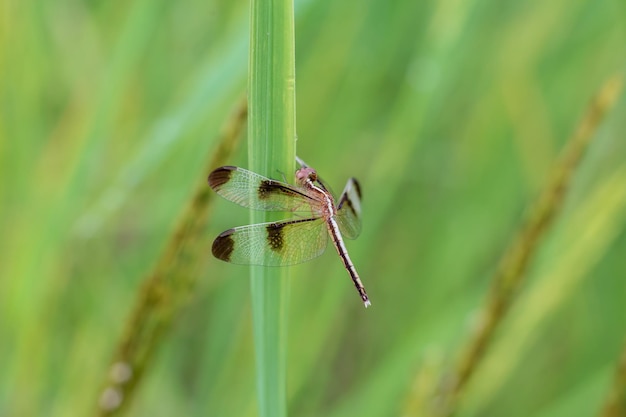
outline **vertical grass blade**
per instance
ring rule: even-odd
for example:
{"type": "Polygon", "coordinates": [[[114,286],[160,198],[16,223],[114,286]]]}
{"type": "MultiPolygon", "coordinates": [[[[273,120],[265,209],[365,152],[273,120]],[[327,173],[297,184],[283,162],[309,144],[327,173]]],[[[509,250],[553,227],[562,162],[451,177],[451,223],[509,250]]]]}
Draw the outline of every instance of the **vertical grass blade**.
{"type": "MultiPolygon", "coordinates": [[[[251,0],[251,31],[249,75],[249,166],[251,170],[270,177],[291,176],[295,168],[295,53],[293,0],[251,0]]],[[[252,306],[256,359],[258,404],[260,417],[282,417],[286,415],[286,333],[288,294],[288,270],[284,268],[251,267],[252,306]]],[[[281,217],[262,212],[251,212],[251,223],[272,221],[281,217]]]]}

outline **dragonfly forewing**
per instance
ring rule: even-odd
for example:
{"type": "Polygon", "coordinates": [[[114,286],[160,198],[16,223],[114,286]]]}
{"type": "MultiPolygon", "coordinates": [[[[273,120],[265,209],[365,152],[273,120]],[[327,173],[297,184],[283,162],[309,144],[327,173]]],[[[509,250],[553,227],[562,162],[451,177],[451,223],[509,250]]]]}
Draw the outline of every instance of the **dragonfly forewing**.
{"type": "Polygon", "coordinates": [[[256,210],[271,211],[299,212],[310,213],[311,207],[316,205],[316,200],[307,194],[305,190],[279,181],[273,180],[242,168],[231,166],[224,166],[215,170],[209,175],[208,182],[211,188],[224,198],[239,205],[256,210]]]}

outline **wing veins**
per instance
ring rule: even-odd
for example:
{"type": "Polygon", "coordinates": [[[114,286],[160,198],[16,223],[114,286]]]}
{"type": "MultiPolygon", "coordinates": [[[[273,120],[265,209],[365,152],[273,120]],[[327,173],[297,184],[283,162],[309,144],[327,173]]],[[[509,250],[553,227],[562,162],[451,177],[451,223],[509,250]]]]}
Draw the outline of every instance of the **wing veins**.
{"type": "Polygon", "coordinates": [[[239,167],[225,166],[216,169],[209,176],[208,181],[211,188],[224,198],[239,205],[256,210],[269,211],[302,212],[310,213],[315,212],[312,208],[318,200],[313,197],[300,188],[283,182],[271,179],[239,167]]]}
{"type": "Polygon", "coordinates": [[[320,217],[311,217],[303,219],[295,219],[242,226],[227,230],[218,236],[213,243],[213,254],[219,259],[236,264],[244,264],[274,266],[283,266],[301,263],[321,255],[327,246],[328,234],[324,225],[324,219],[320,217]]]}

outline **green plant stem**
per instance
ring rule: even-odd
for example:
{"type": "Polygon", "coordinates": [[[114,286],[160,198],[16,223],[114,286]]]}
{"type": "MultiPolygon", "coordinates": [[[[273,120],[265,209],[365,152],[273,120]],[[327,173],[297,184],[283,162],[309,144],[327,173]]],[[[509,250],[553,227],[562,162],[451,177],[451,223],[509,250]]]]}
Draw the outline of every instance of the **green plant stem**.
{"type": "Polygon", "coordinates": [[[497,328],[512,305],[524,281],[525,273],[540,245],[541,241],[556,218],[562,207],[568,187],[583,155],[605,115],[613,107],[621,91],[623,81],[620,74],[611,78],[604,84],[590,104],[587,112],[572,137],[568,142],[560,160],[555,164],[552,178],[547,183],[545,188],[531,209],[528,219],[502,259],[491,285],[490,292],[480,313],[479,324],[462,349],[459,362],[451,374],[444,377],[438,389],[437,400],[432,413],[438,416],[450,416],[454,414],[459,397],[480,364],[492,340],[497,328]]]}
{"type": "MultiPolygon", "coordinates": [[[[291,176],[295,169],[295,46],[293,0],[251,0],[251,32],[249,82],[249,166],[251,170],[270,177],[291,176]]],[[[288,268],[251,267],[252,306],[256,359],[258,404],[260,417],[286,417],[286,335],[288,296],[288,268]]],[[[277,213],[251,212],[251,223],[269,222],[284,217],[277,213]]]]}

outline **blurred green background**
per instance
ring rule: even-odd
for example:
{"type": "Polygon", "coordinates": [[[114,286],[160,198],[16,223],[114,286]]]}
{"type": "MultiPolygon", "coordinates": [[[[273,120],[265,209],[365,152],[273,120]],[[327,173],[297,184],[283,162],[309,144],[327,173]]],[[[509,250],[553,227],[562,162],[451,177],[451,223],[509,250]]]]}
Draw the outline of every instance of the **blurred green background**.
{"type": "MultiPolygon", "coordinates": [[[[487,1],[296,0],[296,28],[298,153],[340,192],[348,176],[358,177],[363,187],[363,236],[347,245],[373,303],[365,311],[335,251],[293,269],[289,323],[288,406],[291,416],[409,416],[414,396],[432,386],[466,340],[501,255],[518,230],[525,211],[547,181],[550,170],[595,93],[609,76],[624,70],[626,62],[626,4],[623,0],[487,1]]],[[[1,0],[0,4],[0,416],[74,416],[94,414],[110,361],[142,280],[156,263],[216,144],[221,127],[246,90],[249,5],[246,1],[132,1],[60,0],[52,2],[1,0]]],[[[598,130],[575,178],[564,209],[534,260],[524,287],[460,404],[458,416],[564,416],[596,414],[605,401],[626,332],[626,99],[621,97],[598,130]]],[[[217,262],[210,254],[211,240],[221,231],[247,222],[248,212],[220,199],[205,234],[206,251],[192,295],[158,352],[131,406],[133,416],[256,416],[254,361],[247,268],[217,262]]],[[[245,142],[230,163],[246,166],[245,142]]]]}

